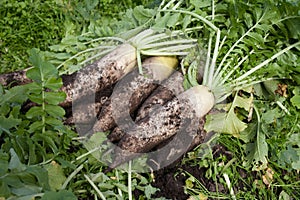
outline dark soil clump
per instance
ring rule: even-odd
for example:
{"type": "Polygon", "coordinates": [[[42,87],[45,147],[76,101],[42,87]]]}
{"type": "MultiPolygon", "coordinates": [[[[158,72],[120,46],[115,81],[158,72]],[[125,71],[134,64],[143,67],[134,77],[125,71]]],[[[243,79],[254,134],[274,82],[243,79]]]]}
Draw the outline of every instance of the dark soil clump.
{"type": "MultiPolygon", "coordinates": [[[[189,199],[190,195],[185,193],[184,188],[186,184],[186,180],[190,177],[185,174],[180,172],[187,172],[193,176],[202,183],[204,187],[206,187],[209,191],[213,192],[217,191],[224,194],[228,193],[228,189],[222,185],[218,183],[217,189],[214,181],[210,179],[205,178],[205,174],[206,170],[205,168],[201,168],[198,166],[191,166],[188,164],[182,164],[180,159],[177,163],[173,163],[172,165],[154,172],[155,181],[152,184],[152,186],[161,189],[152,197],[155,198],[164,197],[168,199],[177,200],[184,200],[189,199]]],[[[225,152],[225,148],[218,145],[214,148],[214,152],[218,153],[225,152]]]]}

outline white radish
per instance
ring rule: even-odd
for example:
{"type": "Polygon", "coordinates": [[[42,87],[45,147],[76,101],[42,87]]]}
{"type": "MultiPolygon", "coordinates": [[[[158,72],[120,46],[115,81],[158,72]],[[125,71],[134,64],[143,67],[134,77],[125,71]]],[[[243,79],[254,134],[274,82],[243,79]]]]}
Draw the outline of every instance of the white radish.
{"type": "Polygon", "coordinates": [[[163,106],[154,111],[150,116],[138,121],[134,127],[128,131],[127,131],[118,144],[119,148],[115,148],[115,158],[109,167],[114,168],[123,163],[136,156],[136,153],[143,153],[147,152],[157,145],[178,133],[178,131],[185,131],[193,133],[197,133],[199,119],[206,115],[212,108],[214,106],[215,100],[214,96],[207,86],[197,85],[182,93],[176,98],[168,102],[163,106]]]}

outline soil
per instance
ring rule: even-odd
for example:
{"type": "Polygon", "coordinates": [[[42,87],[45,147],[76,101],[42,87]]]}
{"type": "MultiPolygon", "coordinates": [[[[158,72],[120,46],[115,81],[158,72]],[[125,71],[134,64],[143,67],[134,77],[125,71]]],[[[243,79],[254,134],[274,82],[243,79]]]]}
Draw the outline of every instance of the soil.
{"type": "MultiPolygon", "coordinates": [[[[174,163],[172,165],[154,172],[155,181],[152,182],[152,186],[161,189],[152,196],[154,198],[158,198],[163,197],[167,199],[178,200],[187,200],[191,195],[186,194],[184,190],[185,185],[186,180],[190,178],[183,173],[179,173],[185,171],[192,175],[201,182],[206,189],[211,192],[215,192],[218,191],[219,193],[228,194],[228,189],[220,184],[216,187],[215,182],[211,179],[205,178],[206,168],[201,168],[198,166],[192,166],[188,164],[182,164],[181,159],[174,163]]],[[[226,155],[227,153],[226,149],[222,145],[217,145],[213,148],[213,152],[215,156],[219,156],[221,154],[225,155],[229,157],[232,155],[226,155]]],[[[139,196],[143,194],[136,190],[134,191],[135,199],[139,199],[139,196]]]]}
{"type": "MultiPolygon", "coordinates": [[[[182,171],[186,171],[192,175],[202,183],[209,191],[213,192],[218,191],[222,193],[228,193],[227,188],[224,188],[223,185],[219,185],[217,191],[216,189],[215,182],[211,180],[205,178],[205,173],[206,169],[198,166],[191,166],[187,164],[181,164],[179,160],[175,167],[173,163],[173,165],[155,172],[154,173],[155,177],[155,181],[152,185],[160,189],[154,196],[155,198],[162,197],[175,200],[185,200],[189,198],[189,195],[184,193],[184,186],[186,185],[185,181],[190,177],[178,172],[182,171]]],[[[221,146],[216,146],[214,149],[215,152],[222,152],[226,150],[221,146]]]]}

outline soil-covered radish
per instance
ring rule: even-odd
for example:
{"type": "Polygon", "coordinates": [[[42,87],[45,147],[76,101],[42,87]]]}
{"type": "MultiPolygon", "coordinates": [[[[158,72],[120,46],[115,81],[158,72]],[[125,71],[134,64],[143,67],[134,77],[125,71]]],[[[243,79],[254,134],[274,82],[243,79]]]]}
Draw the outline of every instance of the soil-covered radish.
{"type": "MultiPolygon", "coordinates": [[[[135,122],[136,122],[146,117],[156,109],[175,97],[184,91],[183,85],[183,81],[184,77],[181,73],[176,71],[156,89],[153,92],[143,103],[138,110],[136,115],[135,122]]],[[[107,136],[110,141],[113,142],[119,141],[125,134],[126,130],[125,131],[120,128],[121,127],[117,127],[107,136]]]]}
{"type": "Polygon", "coordinates": [[[71,91],[72,101],[78,100],[84,96],[87,96],[93,94],[97,91],[99,91],[104,88],[115,83],[123,76],[129,72],[135,67],[137,63],[136,48],[129,44],[126,43],[121,45],[100,59],[87,66],[83,68],[77,73],[76,78],[72,85],[66,85],[65,87],[67,91],[71,91]]]}
{"type": "Polygon", "coordinates": [[[189,133],[196,133],[198,128],[199,119],[207,114],[212,108],[215,102],[214,96],[208,88],[201,85],[193,87],[182,93],[172,100],[168,102],[163,106],[157,109],[148,117],[142,119],[131,129],[127,131],[118,144],[118,148],[116,148],[114,153],[115,157],[110,165],[110,168],[114,168],[138,155],[136,154],[150,151],[155,146],[182,131],[189,133]]]}
{"type": "Polygon", "coordinates": [[[117,125],[121,125],[127,126],[132,119],[130,115],[133,115],[135,111],[140,105],[163,80],[169,77],[174,71],[178,64],[177,58],[173,57],[151,57],[146,59],[143,63],[143,75],[139,74],[139,70],[135,70],[123,78],[115,87],[113,94],[103,107],[96,122],[93,127],[93,132],[107,131],[111,129],[117,125]]]}
{"type": "Polygon", "coordinates": [[[151,113],[158,107],[164,104],[181,93],[184,92],[183,81],[184,77],[183,76],[180,72],[175,72],[161,85],[148,97],[139,109],[138,112],[137,116],[135,120],[138,121],[147,116],[151,113]]]}
{"type": "MultiPolygon", "coordinates": [[[[59,105],[66,107],[71,106],[72,101],[77,101],[86,96],[97,93],[100,94],[102,90],[109,87],[118,81],[123,76],[132,70],[137,64],[136,48],[129,44],[125,43],[117,47],[109,53],[100,59],[96,60],[92,63],[84,67],[80,70],[70,75],[62,75],[63,85],[64,86],[60,89],[66,93],[66,100],[59,105]]],[[[0,75],[0,83],[5,86],[12,85],[19,85],[26,84],[32,81],[26,77],[26,70],[21,70],[23,71],[14,72],[7,74],[0,75]]]]}

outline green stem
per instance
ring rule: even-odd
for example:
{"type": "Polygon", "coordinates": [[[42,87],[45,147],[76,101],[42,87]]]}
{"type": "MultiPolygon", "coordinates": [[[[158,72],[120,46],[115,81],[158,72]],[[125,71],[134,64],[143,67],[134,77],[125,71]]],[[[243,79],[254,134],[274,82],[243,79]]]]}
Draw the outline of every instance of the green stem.
{"type": "Polygon", "coordinates": [[[84,175],[84,176],[86,179],[91,185],[95,190],[99,196],[102,200],[106,200],[105,196],[103,194],[99,189],[89,177],[85,174],[84,175]]]}
{"type": "Polygon", "coordinates": [[[86,44],[84,45],[89,44],[90,44],[90,43],[99,41],[104,40],[102,41],[107,40],[114,40],[119,42],[124,43],[127,41],[123,39],[118,37],[100,37],[102,38],[97,38],[86,42],[82,44],[86,44]]]}
{"type": "Polygon", "coordinates": [[[100,49],[111,49],[114,47],[112,46],[98,46],[100,47],[90,48],[80,52],[69,58],[63,62],[58,66],[57,65],[57,69],[59,69],[67,62],[73,59],[82,54],[92,51],[100,49]]]}
{"type": "Polygon", "coordinates": [[[242,58],[239,62],[233,69],[229,71],[223,79],[221,78],[223,74],[227,71],[227,69],[231,62],[227,63],[224,68],[219,72],[221,73],[218,73],[218,76],[214,78],[216,84],[219,84],[217,85],[222,86],[232,75],[235,71],[236,70],[242,65],[244,61],[248,59],[249,56],[250,55],[255,51],[252,50],[249,54],[249,55],[247,55],[242,58]]]}
{"type": "MultiPolygon", "coordinates": [[[[115,172],[118,183],[120,181],[119,176],[118,170],[114,170],[117,172],[115,172]]],[[[118,186],[117,191],[118,189],[118,195],[119,193],[120,197],[123,197],[122,191],[118,186]]]]}
{"type": "Polygon", "coordinates": [[[210,68],[209,77],[209,81],[208,85],[211,89],[213,83],[213,79],[215,70],[216,62],[218,55],[219,49],[220,39],[220,35],[221,33],[219,29],[217,30],[217,34],[216,41],[214,51],[212,61],[210,68]]]}
{"type": "Polygon", "coordinates": [[[209,39],[208,44],[207,56],[205,65],[203,79],[203,83],[201,84],[206,85],[208,84],[209,71],[210,61],[211,48],[212,44],[212,34],[209,39]]]}
{"type": "Polygon", "coordinates": [[[45,92],[46,94],[45,89],[46,91],[45,85],[45,81],[43,73],[41,71],[41,75],[42,89],[42,111],[43,109],[42,118],[42,125],[43,123],[42,133],[44,134],[46,130],[45,127],[46,125],[45,120],[46,122],[45,115],[46,115],[45,106],[46,102],[45,101],[45,92]]]}
{"type": "Polygon", "coordinates": [[[112,48],[105,50],[87,59],[78,64],[78,65],[82,65],[86,64],[86,63],[91,61],[92,60],[96,58],[98,58],[98,59],[114,50],[116,47],[114,48],[113,46],[112,48]]]}
{"type": "Polygon", "coordinates": [[[128,196],[129,200],[132,200],[132,183],[131,185],[132,175],[131,166],[132,162],[130,161],[129,160],[128,167],[128,196]]]}
{"type": "Polygon", "coordinates": [[[72,172],[67,178],[61,187],[61,190],[65,189],[68,184],[72,179],[72,178],[76,176],[76,173],[77,175],[79,171],[80,172],[83,167],[83,164],[82,164],[72,172]]]}

